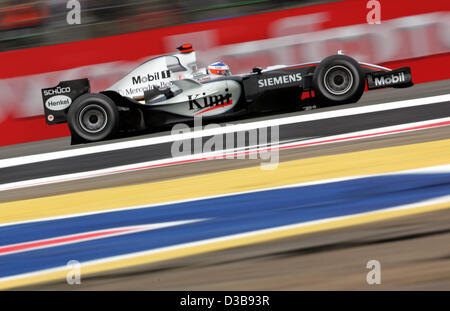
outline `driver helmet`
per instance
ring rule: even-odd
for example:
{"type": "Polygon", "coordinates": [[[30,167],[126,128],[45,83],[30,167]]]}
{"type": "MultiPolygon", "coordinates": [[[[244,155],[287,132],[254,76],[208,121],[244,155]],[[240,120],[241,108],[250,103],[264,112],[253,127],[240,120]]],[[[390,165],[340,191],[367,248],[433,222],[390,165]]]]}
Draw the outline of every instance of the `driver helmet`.
{"type": "Polygon", "coordinates": [[[208,67],[208,72],[213,75],[218,75],[227,76],[231,75],[231,72],[228,65],[222,62],[215,62],[217,63],[210,64],[208,67]]]}

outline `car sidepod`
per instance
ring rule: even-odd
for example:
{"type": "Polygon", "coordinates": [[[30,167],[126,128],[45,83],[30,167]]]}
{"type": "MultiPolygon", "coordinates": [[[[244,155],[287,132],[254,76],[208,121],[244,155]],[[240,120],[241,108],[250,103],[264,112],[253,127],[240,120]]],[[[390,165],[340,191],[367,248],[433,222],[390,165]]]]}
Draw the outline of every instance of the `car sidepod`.
{"type": "Polygon", "coordinates": [[[152,101],[146,103],[147,108],[154,110],[186,117],[194,117],[201,116],[208,117],[221,115],[233,109],[238,102],[241,96],[241,86],[239,82],[233,80],[223,79],[212,81],[205,83],[200,83],[193,80],[185,79],[186,80],[174,81],[174,84],[180,87],[182,91],[176,95],[170,98],[162,100],[158,98],[152,101]]]}

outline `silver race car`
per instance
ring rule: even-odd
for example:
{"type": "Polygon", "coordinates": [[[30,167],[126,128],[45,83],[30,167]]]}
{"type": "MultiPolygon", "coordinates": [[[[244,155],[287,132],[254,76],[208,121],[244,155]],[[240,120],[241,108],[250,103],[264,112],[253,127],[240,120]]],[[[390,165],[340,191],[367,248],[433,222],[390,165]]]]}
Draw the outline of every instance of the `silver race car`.
{"type": "Polygon", "coordinates": [[[98,93],[91,93],[88,79],[73,80],[60,82],[57,86],[41,90],[47,124],[68,123],[73,143],[105,140],[114,137],[117,133],[159,128],[176,123],[192,121],[196,117],[201,116],[206,120],[253,114],[265,111],[290,111],[302,107],[302,93],[307,92],[314,97],[319,106],[336,105],[357,102],[363,94],[367,82],[368,89],[391,87],[400,88],[413,86],[410,68],[405,67],[394,70],[375,65],[358,62],[352,58],[341,53],[327,57],[321,61],[287,66],[281,65],[264,68],[254,67],[251,73],[232,75],[227,65],[222,62],[212,64],[206,68],[197,68],[196,56],[192,45],[186,44],[178,47],[179,53],[156,57],[142,64],[130,72],[106,90],[98,93]]]}

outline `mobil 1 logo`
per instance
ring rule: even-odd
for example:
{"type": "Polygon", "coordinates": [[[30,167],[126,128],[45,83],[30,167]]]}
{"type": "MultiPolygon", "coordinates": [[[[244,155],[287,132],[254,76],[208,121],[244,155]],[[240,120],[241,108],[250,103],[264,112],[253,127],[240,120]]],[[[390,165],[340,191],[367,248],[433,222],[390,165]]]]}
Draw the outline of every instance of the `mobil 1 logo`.
{"type": "Polygon", "coordinates": [[[153,73],[149,73],[145,75],[135,76],[132,77],[132,84],[135,85],[142,84],[146,83],[163,79],[171,78],[171,74],[170,70],[162,70],[164,71],[160,71],[153,73]]]}

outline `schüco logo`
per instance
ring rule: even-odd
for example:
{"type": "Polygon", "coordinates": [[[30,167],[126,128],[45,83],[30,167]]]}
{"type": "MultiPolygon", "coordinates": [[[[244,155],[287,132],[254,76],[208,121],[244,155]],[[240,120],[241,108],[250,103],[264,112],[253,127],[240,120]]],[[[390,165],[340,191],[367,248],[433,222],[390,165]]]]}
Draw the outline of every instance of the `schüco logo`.
{"type": "Polygon", "coordinates": [[[132,82],[134,84],[132,85],[145,83],[162,79],[170,78],[171,75],[170,70],[165,70],[163,71],[158,72],[151,74],[149,74],[141,76],[132,77],[132,82]]]}
{"type": "Polygon", "coordinates": [[[375,77],[374,82],[375,82],[375,86],[384,86],[399,83],[404,82],[406,81],[405,74],[402,72],[397,75],[393,74],[387,77],[383,77],[385,76],[378,78],[379,77],[375,77]]]}
{"type": "Polygon", "coordinates": [[[284,84],[292,83],[301,81],[302,79],[301,73],[297,73],[295,74],[283,75],[281,76],[262,79],[258,80],[258,86],[261,88],[270,86],[274,86],[284,84]]]}
{"type": "Polygon", "coordinates": [[[53,111],[58,111],[63,110],[69,107],[72,101],[70,97],[63,95],[57,95],[48,99],[45,103],[45,107],[53,111]]]}
{"type": "Polygon", "coordinates": [[[45,90],[44,91],[44,95],[47,96],[63,94],[68,93],[72,90],[71,89],[70,87],[56,87],[56,88],[45,90]]]}

